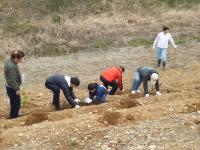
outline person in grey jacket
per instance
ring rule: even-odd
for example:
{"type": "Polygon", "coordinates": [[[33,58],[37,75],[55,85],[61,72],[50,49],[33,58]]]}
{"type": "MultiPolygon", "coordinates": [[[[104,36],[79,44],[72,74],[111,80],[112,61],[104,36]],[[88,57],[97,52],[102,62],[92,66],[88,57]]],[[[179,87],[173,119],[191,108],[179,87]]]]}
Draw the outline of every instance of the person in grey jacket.
{"type": "Polygon", "coordinates": [[[11,58],[5,61],[4,68],[4,74],[6,82],[6,86],[7,94],[10,100],[10,112],[9,119],[15,118],[18,117],[21,104],[21,100],[20,96],[21,92],[20,91],[20,86],[22,85],[22,81],[21,74],[19,70],[18,65],[22,60],[25,55],[23,51],[16,50],[12,52],[11,57],[11,58]]]}
{"type": "Polygon", "coordinates": [[[141,67],[139,68],[138,68],[135,74],[132,86],[132,91],[131,93],[133,94],[138,93],[141,91],[138,89],[141,84],[141,82],[142,84],[143,82],[144,92],[145,97],[149,97],[148,90],[148,81],[150,81],[153,88],[154,85],[156,88],[156,95],[159,96],[161,95],[159,87],[159,76],[158,72],[154,69],[149,67],[141,67]]]}
{"type": "Polygon", "coordinates": [[[45,83],[46,88],[50,89],[53,93],[53,100],[52,104],[55,106],[55,110],[58,111],[62,110],[61,109],[60,104],[60,90],[62,90],[64,94],[65,97],[70,104],[73,108],[77,108],[80,107],[79,104],[80,100],[76,98],[76,97],[73,91],[73,87],[76,87],[80,85],[80,81],[79,78],[75,77],[71,77],[63,75],[57,74],[55,75],[53,75],[48,78],[47,79],[45,83]]]}

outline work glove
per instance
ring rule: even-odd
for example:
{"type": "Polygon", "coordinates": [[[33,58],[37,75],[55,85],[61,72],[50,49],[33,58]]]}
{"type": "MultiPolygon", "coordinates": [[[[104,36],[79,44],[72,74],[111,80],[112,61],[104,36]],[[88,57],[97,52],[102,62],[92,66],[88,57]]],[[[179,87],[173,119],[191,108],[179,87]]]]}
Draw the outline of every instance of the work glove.
{"type": "Polygon", "coordinates": [[[157,96],[160,96],[161,94],[158,90],[156,93],[157,96]]]}
{"type": "Polygon", "coordinates": [[[78,99],[73,100],[77,103],[79,103],[81,101],[78,99]]]}
{"type": "Polygon", "coordinates": [[[145,97],[149,97],[149,94],[145,94],[145,97]]]}
{"type": "Polygon", "coordinates": [[[92,99],[88,98],[85,98],[84,102],[88,104],[92,102],[92,99]]]}
{"type": "Polygon", "coordinates": [[[80,108],[80,106],[78,105],[76,105],[75,108],[80,108]]]}
{"type": "Polygon", "coordinates": [[[123,89],[120,91],[124,92],[126,90],[123,89]]]}

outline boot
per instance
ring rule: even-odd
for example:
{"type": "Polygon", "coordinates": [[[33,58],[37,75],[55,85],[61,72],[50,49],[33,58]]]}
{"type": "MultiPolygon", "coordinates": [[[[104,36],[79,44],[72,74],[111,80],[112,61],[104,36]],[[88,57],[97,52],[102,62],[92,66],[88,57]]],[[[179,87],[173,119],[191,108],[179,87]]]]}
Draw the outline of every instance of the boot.
{"type": "Polygon", "coordinates": [[[57,111],[61,111],[63,109],[59,106],[55,106],[55,110],[57,111]]]}
{"type": "Polygon", "coordinates": [[[158,62],[157,67],[160,67],[161,61],[161,59],[159,59],[158,62]]]}
{"type": "Polygon", "coordinates": [[[163,62],[163,70],[166,70],[166,62],[163,62]]]}

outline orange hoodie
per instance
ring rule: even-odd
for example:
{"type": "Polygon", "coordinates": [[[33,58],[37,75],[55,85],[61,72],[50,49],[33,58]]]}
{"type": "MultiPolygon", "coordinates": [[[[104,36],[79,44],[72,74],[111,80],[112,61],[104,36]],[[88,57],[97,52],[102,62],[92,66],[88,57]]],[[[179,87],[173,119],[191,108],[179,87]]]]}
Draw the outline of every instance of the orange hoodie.
{"type": "Polygon", "coordinates": [[[109,68],[102,72],[101,76],[107,80],[107,81],[112,82],[115,80],[118,80],[118,86],[120,90],[123,90],[122,77],[122,73],[123,73],[121,68],[119,67],[112,67],[110,68],[109,68]]]}

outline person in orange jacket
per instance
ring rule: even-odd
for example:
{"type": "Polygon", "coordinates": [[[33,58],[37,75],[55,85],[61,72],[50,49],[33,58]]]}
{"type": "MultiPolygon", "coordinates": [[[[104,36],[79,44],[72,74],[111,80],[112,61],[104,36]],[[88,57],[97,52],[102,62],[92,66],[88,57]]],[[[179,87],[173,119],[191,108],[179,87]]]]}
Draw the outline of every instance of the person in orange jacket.
{"type": "Polygon", "coordinates": [[[123,87],[122,78],[122,74],[125,70],[126,69],[122,66],[118,66],[116,67],[111,67],[103,71],[100,77],[100,79],[103,83],[103,84],[108,90],[108,86],[110,86],[113,88],[109,91],[109,95],[114,95],[118,88],[122,91],[124,91],[123,87]],[[118,81],[118,82],[116,81],[117,79],[118,81]]]}

